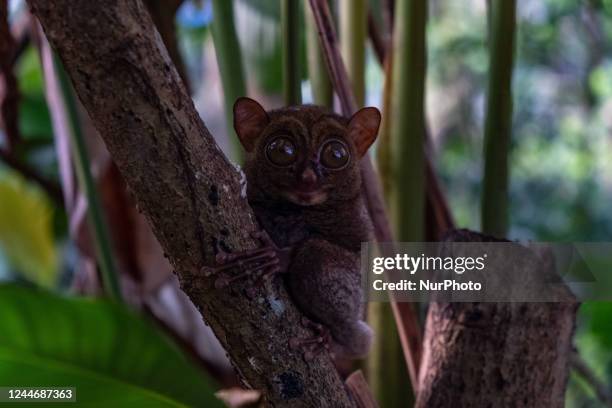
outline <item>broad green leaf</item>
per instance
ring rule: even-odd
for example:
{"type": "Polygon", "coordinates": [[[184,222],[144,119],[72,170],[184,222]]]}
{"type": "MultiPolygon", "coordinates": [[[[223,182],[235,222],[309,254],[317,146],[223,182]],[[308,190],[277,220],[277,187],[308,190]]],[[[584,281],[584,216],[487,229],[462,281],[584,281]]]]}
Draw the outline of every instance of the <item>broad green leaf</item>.
{"type": "Polygon", "coordinates": [[[221,403],[214,397],[210,380],[197,368],[163,335],[147,321],[119,305],[108,301],[79,298],[63,298],[48,292],[11,285],[2,285],[0,290],[0,383],[4,386],[35,386],[76,387],[77,405],[108,407],[179,407],[183,406],[206,407],[222,407],[221,403]]]}
{"type": "Polygon", "coordinates": [[[29,185],[14,173],[6,172],[0,172],[0,247],[5,255],[18,271],[28,279],[37,284],[46,287],[53,287],[56,283],[58,271],[58,255],[53,241],[52,224],[52,208],[42,193],[29,185]]]}

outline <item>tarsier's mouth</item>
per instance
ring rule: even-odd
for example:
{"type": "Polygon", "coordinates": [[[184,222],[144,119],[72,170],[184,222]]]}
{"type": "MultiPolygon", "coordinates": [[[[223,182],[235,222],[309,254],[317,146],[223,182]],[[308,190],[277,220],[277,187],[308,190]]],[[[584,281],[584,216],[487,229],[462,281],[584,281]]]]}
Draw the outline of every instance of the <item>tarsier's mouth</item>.
{"type": "Polygon", "coordinates": [[[308,206],[320,204],[326,201],[328,197],[327,193],[321,189],[310,191],[298,190],[288,191],[284,194],[288,200],[296,204],[304,206],[308,206]]]}

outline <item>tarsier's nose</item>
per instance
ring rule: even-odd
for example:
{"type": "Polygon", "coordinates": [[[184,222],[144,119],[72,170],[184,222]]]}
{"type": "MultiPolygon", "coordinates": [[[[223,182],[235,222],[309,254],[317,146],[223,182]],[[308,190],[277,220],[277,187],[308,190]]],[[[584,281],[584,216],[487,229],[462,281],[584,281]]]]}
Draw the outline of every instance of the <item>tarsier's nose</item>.
{"type": "Polygon", "coordinates": [[[300,177],[300,180],[302,184],[309,186],[315,185],[317,182],[317,176],[314,170],[309,166],[302,173],[300,177]]]}

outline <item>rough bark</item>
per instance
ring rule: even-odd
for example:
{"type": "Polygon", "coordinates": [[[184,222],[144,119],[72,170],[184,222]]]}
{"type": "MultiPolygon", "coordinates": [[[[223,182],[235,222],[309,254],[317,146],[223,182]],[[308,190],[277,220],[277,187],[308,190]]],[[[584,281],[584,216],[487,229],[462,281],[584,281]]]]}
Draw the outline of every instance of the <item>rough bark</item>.
{"type": "Polygon", "coordinates": [[[84,0],[29,0],[33,13],[38,17],[52,46],[56,49],[70,76],[76,91],[133,194],[141,210],[146,216],[180,279],[182,286],[226,349],[241,376],[248,385],[263,392],[268,403],[275,406],[352,406],[351,401],[328,355],[324,353],[307,364],[300,353],[289,350],[288,339],[293,336],[306,337],[312,335],[299,325],[299,315],[281,284],[258,288],[252,300],[242,294],[246,282],[239,282],[230,290],[215,290],[213,278],[202,276],[201,267],[212,264],[216,245],[231,252],[252,248],[258,244],[248,235],[258,227],[244,195],[243,177],[222,154],[198,115],[141,0],[107,0],[95,2],[84,0]]]}
{"type": "Polygon", "coordinates": [[[190,89],[190,83],[182,56],[180,52],[176,34],[176,13],[184,0],[143,0],[162,39],[170,57],[174,65],[188,90],[190,89]]]}
{"type": "MultiPolygon", "coordinates": [[[[568,290],[566,302],[558,303],[431,303],[426,324],[418,397],[416,407],[563,407],[571,349],[571,341],[575,326],[575,317],[578,304],[568,290]]],[[[459,231],[450,235],[452,241],[490,241],[488,237],[475,233],[459,231]]]]}

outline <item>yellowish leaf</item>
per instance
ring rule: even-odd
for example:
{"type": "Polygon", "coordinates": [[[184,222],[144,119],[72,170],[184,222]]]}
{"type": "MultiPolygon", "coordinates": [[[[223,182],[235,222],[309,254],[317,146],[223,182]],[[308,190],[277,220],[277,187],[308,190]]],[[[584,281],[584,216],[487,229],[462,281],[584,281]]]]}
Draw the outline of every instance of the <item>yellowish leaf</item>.
{"type": "Polygon", "coordinates": [[[19,176],[10,172],[0,172],[0,248],[14,268],[27,279],[44,287],[53,287],[57,281],[58,269],[58,255],[54,244],[52,230],[52,209],[47,199],[39,190],[28,184],[19,176]]]}

